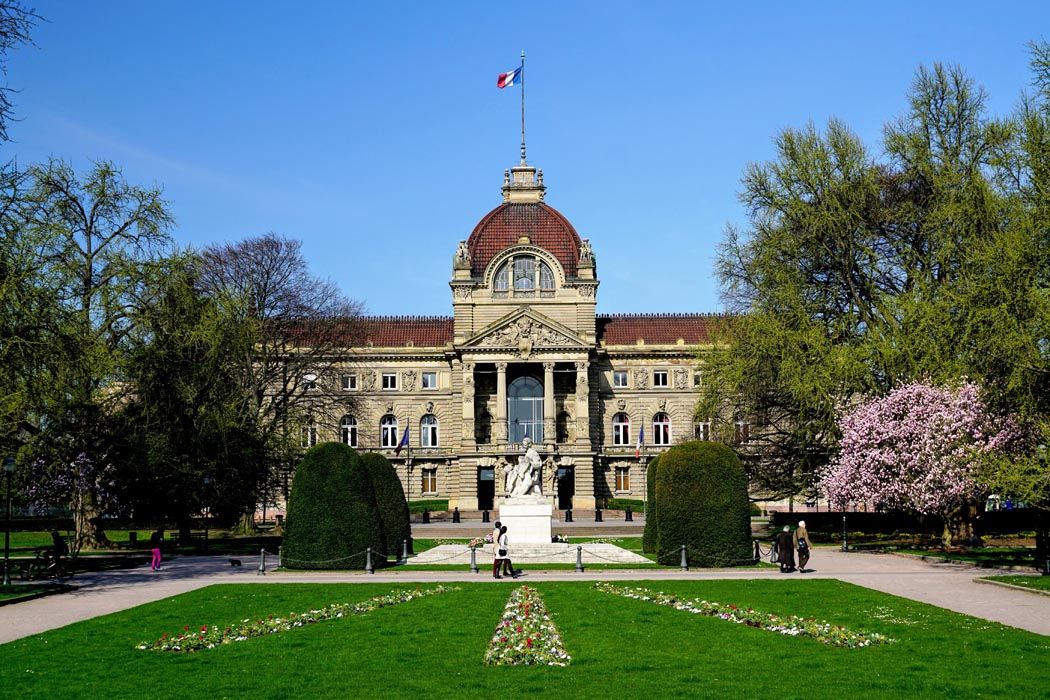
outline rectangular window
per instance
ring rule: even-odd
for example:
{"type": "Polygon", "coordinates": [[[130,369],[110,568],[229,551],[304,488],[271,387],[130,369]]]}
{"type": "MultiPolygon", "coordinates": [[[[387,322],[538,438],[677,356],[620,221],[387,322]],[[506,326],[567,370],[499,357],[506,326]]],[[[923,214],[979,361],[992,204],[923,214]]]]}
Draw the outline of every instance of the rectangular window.
{"type": "Polygon", "coordinates": [[[710,422],[700,422],[695,425],[694,435],[695,439],[703,441],[710,441],[710,422]]]}
{"type": "Polygon", "coordinates": [[[382,373],[382,390],[397,390],[397,373],[382,373]]]}
{"type": "Polygon", "coordinates": [[[735,434],[734,438],[736,443],[746,443],[750,441],[750,424],[746,422],[736,422],[735,427],[735,434]]]}
{"type": "Polygon", "coordinates": [[[421,488],[423,494],[436,494],[437,492],[436,478],[437,468],[422,469],[422,481],[421,488]]]}
{"type": "Polygon", "coordinates": [[[701,372],[694,372],[693,377],[693,387],[700,387],[702,383],[701,378],[701,372]]]}
{"type": "Polygon", "coordinates": [[[342,375],[341,380],[341,385],[343,390],[357,390],[357,374],[349,374],[347,375],[342,375]]]}
{"type": "Polygon", "coordinates": [[[616,467],[615,472],[615,489],[617,493],[629,492],[631,487],[630,484],[630,467],[616,467]]]}
{"type": "Polygon", "coordinates": [[[304,448],[314,447],[317,443],[317,427],[312,423],[302,427],[301,434],[301,446],[304,448]]]}
{"type": "Polygon", "coordinates": [[[426,390],[429,389],[437,389],[437,372],[422,372],[422,389],[426,390]]]}
{"type": "Polygon", "coordinates": [[[614,388],[626,388],[628,385],[628,371],[613,371],[613,384],[614,388]]]}
{"type": "Polygon", "coordinates": [[[665,370],[655,370],[653,373],[653,387],[668,387],[668,372],[665,370]]]}

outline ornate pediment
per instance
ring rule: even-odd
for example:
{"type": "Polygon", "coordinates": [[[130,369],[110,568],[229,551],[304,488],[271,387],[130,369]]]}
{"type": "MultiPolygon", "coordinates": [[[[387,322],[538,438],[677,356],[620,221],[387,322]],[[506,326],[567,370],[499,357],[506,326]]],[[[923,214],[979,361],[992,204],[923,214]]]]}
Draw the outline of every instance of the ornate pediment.
{"type": "Polygon", "coordinates": [[[578,336],[569,329],[547,318],[528,310],[515,313],[484,329],[466,342],[465,346],[473,348],[510,349],[517,350],[523,357],[527,357],[534,350],[549,348],[579,348],[587,346],[578,336]]]}

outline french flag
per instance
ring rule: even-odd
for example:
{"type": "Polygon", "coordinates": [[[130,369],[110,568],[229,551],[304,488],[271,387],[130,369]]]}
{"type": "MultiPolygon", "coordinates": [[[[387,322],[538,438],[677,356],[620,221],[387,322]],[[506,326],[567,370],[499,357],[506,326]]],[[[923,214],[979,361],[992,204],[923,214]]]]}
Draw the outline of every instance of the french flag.
{"type": "Polygon", "coordinates": [[[497,83],[497,87],[501,89],[512,86],[517,85],[521,83],[521,76],[522,68],[518,67],[512,71],[498,75],[497,83]]]}
{"type": "Polygon", "coordinates": [[[635,457],[639,459],[641,450],[644,446],[645,442],[644,437],[644,425],[640,427],[638,438],[636,445],[635,457]]]}
{"type": "Polygon", "coordinates": [[[407,425],[404,431],[403,436],[400,442],[397,446],[395,450],[395,456],[399,456],[401,450],[409,445],[409,429],[407,425]]]}

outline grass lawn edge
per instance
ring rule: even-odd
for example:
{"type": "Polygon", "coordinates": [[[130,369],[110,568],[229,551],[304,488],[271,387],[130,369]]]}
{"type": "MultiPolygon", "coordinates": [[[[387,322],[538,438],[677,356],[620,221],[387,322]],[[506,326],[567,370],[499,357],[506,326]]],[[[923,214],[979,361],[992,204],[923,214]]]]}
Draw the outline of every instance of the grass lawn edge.
{"type": "Polygon", "coordinates": [[[978,577],[973,580],[978,583],[998,586],[1014,590],[1017,590],[1044,596],[1050,596],[1050,590],[1045,590],[1037,588],[1023,586],[1007,583],[1003,581],[994,580],[986,577],[978,577]]]}
{"type": "Polygon", "coordinates": [[[905,558],[917,559],[922,561],[946,563],[984,569],[991,569],[1007,571],[1013,571],[1029,573],[1038,573],[1039,569],[1034,567],[1011,565],[995,565],[963,559],[953,558],[949,555],[927,554],[921,554],[897,551],[887,551],[884,553],[905,558]]]}

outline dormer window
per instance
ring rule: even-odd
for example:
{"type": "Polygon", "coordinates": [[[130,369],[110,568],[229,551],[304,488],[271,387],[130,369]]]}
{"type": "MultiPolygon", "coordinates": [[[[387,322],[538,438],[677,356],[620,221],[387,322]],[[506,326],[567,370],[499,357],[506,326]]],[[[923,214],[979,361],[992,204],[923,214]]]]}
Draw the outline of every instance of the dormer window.
{"type": "Polygon", "coordinates": [[[532,255],[518,255],[501,264],[494,276],[493,289],[497,292],[506,292],[512,289],[516,293],[533,293],[538,289],[542,291],[553,291],[555,287],[555,280],[553,271],[548,264],[532,255]]]}

